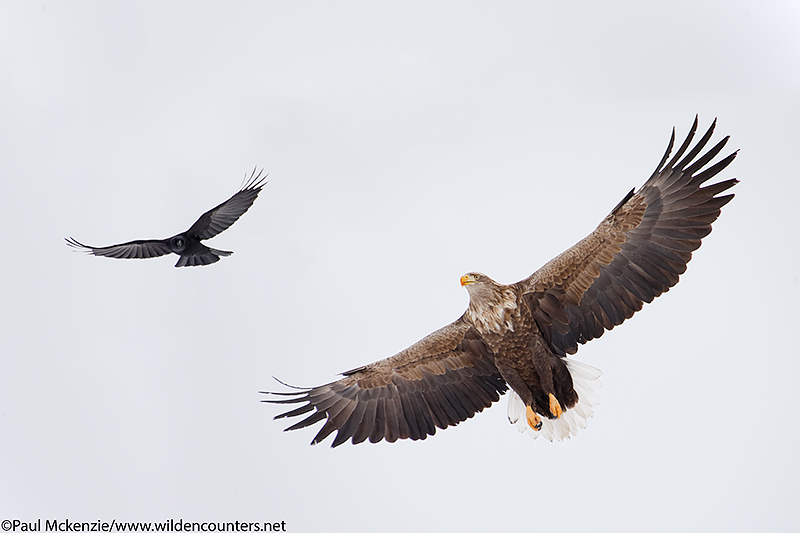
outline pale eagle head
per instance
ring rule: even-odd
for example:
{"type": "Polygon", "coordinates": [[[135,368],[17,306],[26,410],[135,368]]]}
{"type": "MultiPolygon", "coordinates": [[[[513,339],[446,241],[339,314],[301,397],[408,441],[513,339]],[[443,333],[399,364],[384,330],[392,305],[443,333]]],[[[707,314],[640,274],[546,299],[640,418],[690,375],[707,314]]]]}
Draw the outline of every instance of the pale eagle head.
{"type": "Polygon", "coordinates": [[[484,274],[476,272],[470,272],[461,277],[460,282],[468,291],[470,298],[470,302],[466,314],[467,318],[478,331],[485,334],[490,332],[502,334],[509,330],[513,330],[513,318],[517,309],[517,297],[515,291],[510,287],[496,282],[484,274]]]}

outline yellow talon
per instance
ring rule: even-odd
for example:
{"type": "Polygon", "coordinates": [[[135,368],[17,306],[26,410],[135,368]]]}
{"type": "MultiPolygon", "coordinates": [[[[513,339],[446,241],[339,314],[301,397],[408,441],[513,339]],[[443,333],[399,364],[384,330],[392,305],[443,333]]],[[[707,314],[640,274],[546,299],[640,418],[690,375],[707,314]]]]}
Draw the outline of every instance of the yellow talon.
{"type": "Polygon", "coordinates": [[[539,431],[542,427],[542,421],[540,416],[534,412],[530,406],[527,406],[526,412],[526,416],[527,420],[529,426],[536,431],[539,431]]]}
{"type": "Polygon", "coordinates": [[[549,408],[551,413],[557,418],[558,418],[564,413],[558,401],[551,392],[549,395],[549,408]]]}

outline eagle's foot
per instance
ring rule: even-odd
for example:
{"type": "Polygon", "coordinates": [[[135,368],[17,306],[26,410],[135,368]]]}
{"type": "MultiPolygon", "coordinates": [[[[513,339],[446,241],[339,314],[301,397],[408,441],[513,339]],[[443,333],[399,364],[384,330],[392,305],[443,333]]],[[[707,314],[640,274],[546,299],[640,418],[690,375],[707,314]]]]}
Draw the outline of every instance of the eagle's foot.
{"type": "Polygon", "coordinates": [[[554,395],[551,392],[549,395],[549,406],[550,412],[557,418],[561,418],[559,417],[564,413],[558,401],[554,395]]]}
{"type": "Polygon", "coordinates": [[[530,406],[527,406],[526,412],[526,416],[527,420],[529,426],[536,431],[541,430],[542,426],[542,421],[540,416],[534,412],[530,406]]]}

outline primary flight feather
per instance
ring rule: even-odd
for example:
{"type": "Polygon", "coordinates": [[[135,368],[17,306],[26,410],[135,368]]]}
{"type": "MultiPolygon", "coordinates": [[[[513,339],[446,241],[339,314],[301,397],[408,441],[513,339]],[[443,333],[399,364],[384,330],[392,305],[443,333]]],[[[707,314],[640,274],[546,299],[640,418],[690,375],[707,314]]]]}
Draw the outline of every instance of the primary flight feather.
{"type": "Polygon", "coordinates": [[[85,245],[70,237],[65,239],[68,245],[94,255],[113,258],[136,259],[157,257],[172,253],[180,256],[175,267],[208,265],[219,261],[221,256],[229,256],[234,252],[215,249],[204,245],[200,241],[212,238],[232,226],[252,205],[265,184],[266,175],[262,176],[260,171],[257,175],[254,169],[250,177],[246,179],[240,190],[229,199],[203,214],[187,231],[166,239],[137,240],[104,247],[96,247],[85,245]]]}
{"type": "Polygon", "coordinates": [[[301,405],[275,418],[306,416],[286,430],[294,430],[325,421],[311,443],[317,444],[336,431],[333,447],[345,442],[417,440],[465,420],[497,401],[510,388],[508,418],[520,431],[557,441],[575,434],[592,415],[601,371],[568,358],[581,345],[615,327],[677,283],[702,238],[711,233],[711,225],[734,195],[722,193],[737,184],[736,178],[701,186],[728,166],[736,156],[736,151],[712,165],[707,166],[726,144],[728,136],[700,156],[714,132],[716,120],[693,148],[689,149],[697,127],[697,117],[687,137],[668,163],[675,139],[674,128],[667,150],[653,174],[637,192],[632,190],[588,236],[525,279],[510,285],[499,284],[482,273],[472,272],[460,278],[471,299],[463,316],[394,356],[344,373],[342,379],[316,387],[281,393],[266,393],[282,397],[264,402],[301,405]]]}

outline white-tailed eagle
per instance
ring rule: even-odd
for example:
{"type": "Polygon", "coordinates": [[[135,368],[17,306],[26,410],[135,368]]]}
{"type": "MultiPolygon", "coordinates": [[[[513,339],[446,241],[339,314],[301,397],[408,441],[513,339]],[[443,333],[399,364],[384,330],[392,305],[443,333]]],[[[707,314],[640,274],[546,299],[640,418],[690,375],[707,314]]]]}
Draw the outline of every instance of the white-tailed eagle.
{"type": "Polygon", "coordinates": [[[302,405],[275,418],[309,415],[287,429],[294,430],[325,421],[311,443],[319,443],[335,431],[334,448],[350,439],[353,443],[421,439],[466,420],[498,400],[510,388],[508,417],[521,431],[560,440],[576,433],[593,413],[600,371],[567,358],[582,345],[615,327],[677,283],[687,264],[732,194],[721,195],[737,183],[736,178],[701,186],[733,162],[735,152],[710,166],[712,159],[725,147],[727,136],[700,156],[712,136],[716,120],[693,148],[689,149],[697,127],[697,117],[687,138],[668,162],[675,140],[674,127],[668,147],[656,170],[638,191],[631,191],[589,235],[525,279],[510,285],[499,284],[482,273],[469,273],[460,278],[470,297],[468,309],[460,318],[393,356],[343,373],[343,378],[325,385],[276,394],[282,397],[264,402],[302,405]]]}

